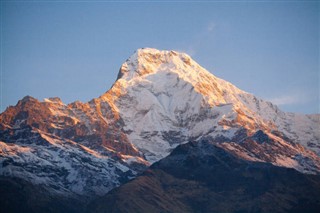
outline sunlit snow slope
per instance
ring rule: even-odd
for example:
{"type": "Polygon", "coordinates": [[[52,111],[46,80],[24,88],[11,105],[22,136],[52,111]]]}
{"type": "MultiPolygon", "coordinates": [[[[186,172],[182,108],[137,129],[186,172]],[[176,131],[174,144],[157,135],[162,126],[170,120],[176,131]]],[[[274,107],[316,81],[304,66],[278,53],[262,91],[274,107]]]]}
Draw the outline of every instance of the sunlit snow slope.
{"type": "Polygon", "coordinates": [[[247,159],[257,161],[266,161],[281,166],[293,167],[301,171],[310,172],[319,170],[319,116],[299,115],[280,111],[278,107],[269,102],[260,99],[239,89],[230,83],[216,77],[202,67],[185,54],[174,51],[162,51],[146,48],[137,50],[122,66],[119,73],[118,79],[110,90],[100,98],[106,101],[110,101],[124,122],[124,128],[130,142],[142,152],[148,161],[154,162],[168,155],[173,148],[179,144],[192,140],[197,140],[201,138],[208,138],[218,143],[222,147],[247,159]]]}

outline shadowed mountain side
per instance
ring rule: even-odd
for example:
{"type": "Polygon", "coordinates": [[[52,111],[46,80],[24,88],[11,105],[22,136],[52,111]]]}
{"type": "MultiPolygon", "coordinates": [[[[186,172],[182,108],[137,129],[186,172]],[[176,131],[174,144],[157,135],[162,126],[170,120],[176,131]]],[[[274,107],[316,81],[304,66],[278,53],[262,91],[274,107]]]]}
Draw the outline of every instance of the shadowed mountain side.
{"type": "Polygon", "coordinates": [[[141,176],[113,190],[105,196],[91,203],[88,208],[88,212],[210,212],[320,212],[320,176],[302,174],[293,169],[278,167],[266,163],[250,162],[235,157],[231,154],[209,142],[202,141],[197,143],[193,142],[179,146],[167,157],[156,163],[141,176]]]}
{"type": "Polygon", "coordinates": [[[81,204],[81,199],[69,198],[68,197],[50,193],[46,188],[40,185],[34,185],[31,183],[21,179],[17,178],[0,177],[0,213],[41,213],[45,212],[48,213],[79,213],[84,212],[85,206],[83,200],[81,204]]]}

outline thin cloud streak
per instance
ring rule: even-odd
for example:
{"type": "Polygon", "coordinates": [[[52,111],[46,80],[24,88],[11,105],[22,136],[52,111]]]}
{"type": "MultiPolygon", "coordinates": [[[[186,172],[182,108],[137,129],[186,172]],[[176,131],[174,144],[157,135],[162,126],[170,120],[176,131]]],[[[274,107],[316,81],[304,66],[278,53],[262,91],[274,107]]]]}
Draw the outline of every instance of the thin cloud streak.
{"type": "Polygon", "coordinates": [[[209,23],[209,24],[207,28],[207,31],[210,32],[212,32],[214,30],[215,26],[216,26],[214,22],[213,22],[209,23]]]}
{"type": "Polygon", "coordinates": [[[287,105],[302,104],[303,104],[309,101],[306,95],[304,94],[295,94],[291,95],[284,95],[282,96],[269,99],[269,101],[273,103],[274,104],[281,106],[287,105]]]}
{"type": "Polygon", "coordinates": [[[297,100],[297,98],[293,96],[281,96],[283,97],[279,97],[271,99],[270,100],[272,103],[280,106],[281,105],[287,105],[294,104],[299,102],[299,100],[297,100]]]}
{"type": "Polygon", "coordinates": [[[216,26],[215,22],[209,22],[205,28],[201,31],[200,31],[196,37],[190,44],[187,48],[181,50],[181,51],[186,53],[190,55],[191,57],[195,56],[198,51],[200,46],[209,39],[207,38],[214,33],[216,26]]]}

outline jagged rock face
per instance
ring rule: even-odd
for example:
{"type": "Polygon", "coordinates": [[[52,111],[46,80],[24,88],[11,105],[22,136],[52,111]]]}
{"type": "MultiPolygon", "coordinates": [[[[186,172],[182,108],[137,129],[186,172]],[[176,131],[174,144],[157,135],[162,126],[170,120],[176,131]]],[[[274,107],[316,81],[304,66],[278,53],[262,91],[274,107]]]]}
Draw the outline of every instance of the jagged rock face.
{"type": "Polygon", "coordinates": [[[115,187],[126,181],[145,169],[149,164],[135,148],[129,142],[125,134],[121,129],[122,125],[121,120],[115,116],[107,103],[102,103],[98,100],[94,99],[88,103],[76,102],[66,106],[57,98],[45,100],[41,102],[31,97],[25,97],[14,107],[10,107],[0,115],[1,126],[0,131],[0,151],[1,157],[0,174],[4,176],[20,177],[34,184],[42,184],[55,194],[61,194],[71,196],[81,195],[89,198],[104,194],[115,187]]]}
{"type": "Polygon", "coordinates": [[[147,48],[138,50],[121,66],[117,80],[109,91],[87,103],[76,102],[66,105],[58,98],[49,98],[41,102],[31,97],[26,97],[0,115],[0,175],[20,177],[37,184],[44,184],[57,193],[65,193],[90,196],[105,193],[144,170],[148,165],[165,157],[176,147],[191,140],[208,139],[221,148],[245,160],[271,163],[280,166],[290,167],[306,173],[319,173],[320,169],[319,149],[320,151],[319,115],[299,115],[281,112],[277,107],[270,103],[257,98],[214,76],[194,61],[186,54],[173,51],[161,51],[147,48]]]}
{"type": "MultiPolygon", "coordinates": [[[[28,96],[23,99],[14,107],[9,107],[0,117],[3,130],[13,130],[20,128],[31,127],[45,133],[51,134],[62,138],[72,140],[76,142],[82,142],[91,141],[85,144],[90,147],[101,147],[102,150],[114,149],[115,152],[137,156],[140,155],[128,141],[126,136],[121,130],[122,122],[120,119],[116,119],[107,102],[101,104],[99,100],[94,99],[88,103],[75,102],[67,106],[62,103],[60,99],[47,99],[43,102],[42,102],[28,96]],[[116,143],[116,140],[121,140],[122,143],[116,143]],[[13,128],[5,128],[5,126],[11,127],[13,128]]],[[[7,137],[6,141],[10,140],[10,136],[7,137]]],[[[5,132],[2,137],[5,137],[5,132]]]]}
{"type": "Polygon", "coordinates": [[[152,165],[147,171],[135,179],[113,190],[105,196],[91,203],[88,207],[89,212],[125,212],[129,210],[133,212],[318,212],[320,205],[320,176],[302,174],[293,169],[278,167],[265,163],[246,161],[233,155],[211,142],[204,140],[197,142],[192,142],[178,146],[169,156],[152,165]]]}

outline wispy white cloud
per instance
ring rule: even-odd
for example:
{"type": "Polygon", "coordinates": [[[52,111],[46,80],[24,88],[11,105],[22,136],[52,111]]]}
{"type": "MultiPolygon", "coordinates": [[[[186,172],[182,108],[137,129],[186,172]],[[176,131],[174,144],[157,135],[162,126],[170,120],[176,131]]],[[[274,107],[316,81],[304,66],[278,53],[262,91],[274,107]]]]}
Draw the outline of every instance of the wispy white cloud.
{"type": "Polygon", "coordinates": [[[297,103],[300,101],[296,98],[298,97],[290,96],[280,96],[282,97],[278,97],[270,99],[271,102],[277,105],[288,105],[297,103]]]}
{"type": "Polygon", "coordinates": [[[213,22],[210,22],[207,27],[207,31],[210,32],[212,32],[216,26],[217,25],[213,22]]]}
{"type": "Polygon", "coordinates": [[[295,94],[293,94],[285,95],[277,97],[275,97],[268,100],[275,104],[280,106],[285,105],[302,104],[307,102],[308,100],[308,99],[307,95],[299,93],[295,94]]]}
{"type": "Polygon", "coordinates": [[[216,27],[216,23],[212,21],[211,21],[200,31],[197,34],[193,40],[186,48],[181,49],[181,51],[186,53],[192,56],[196,55],[197,52],[202,45],[206,42],[207,42],[209,37],[213,35],[212,34],[214,31],[216,27]]]}

